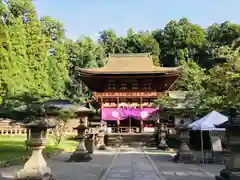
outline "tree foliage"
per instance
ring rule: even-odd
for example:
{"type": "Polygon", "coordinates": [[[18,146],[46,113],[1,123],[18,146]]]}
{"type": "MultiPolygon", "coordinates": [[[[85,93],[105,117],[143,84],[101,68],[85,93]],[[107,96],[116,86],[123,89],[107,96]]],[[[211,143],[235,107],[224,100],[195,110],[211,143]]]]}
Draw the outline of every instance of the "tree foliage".
{"type": "Polygon", "coordinates": [[[79,79],[75,68],[90,68],[103,67],[106,62],[106,58],[108,54],[117,53],[151,53],[154,65],[159,66],[183,66],[183,72],[178,82],[175,86],[175,90],[186,91],[190,93],[188,97],[201,97],[195,109],[212,109],[221,110],[224,105],[239,103],[239,69],[240,25],[232,23],[228,21],[221,23],[212,25],[205,29],[185,18],[178,20],[172,20],[167,23],[165,27],[152,31],[145,30],[138,32],[134,32],[131,28],[127,31],[126,36],[119,36],[111,29],[100,32],[98,41],[94,41],[91,37],[85,37],[74,41],[66,37],[63,23],[49,16],[45,16],[38,19],[36,10],[31,0],[10,0],[6,1],[0,1],[0,92],[0,102],[2,107],[11,101],[16,101],[16,97],[26,94],[33,96],[40,97],[39,102],[45,98],[65,98],[77,102],[88,99],[91,94],[85,85],[79,79]]]}
{"type": "Polygon", "coordinates": [[[55,120],[54,124],[56,124],[56,126],[53,130],[53,134],[56,147],[57,146],[59,145],[64,135],[64,133],[66,130],[66,125],[70,118],[76,117],[75,116],[75,115],[73,111],[64,109],[60,109],[61,110],[58,110],[57,114],[57,118],[53,120],[55,120]]]}

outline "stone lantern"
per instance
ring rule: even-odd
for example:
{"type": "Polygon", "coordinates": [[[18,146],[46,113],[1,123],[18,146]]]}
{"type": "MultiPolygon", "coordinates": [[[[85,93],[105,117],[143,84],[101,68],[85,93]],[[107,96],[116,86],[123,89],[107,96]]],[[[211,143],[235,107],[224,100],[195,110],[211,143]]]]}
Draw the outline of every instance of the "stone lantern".
{"type": "Polygon", "coordinates": [[[98,135],[97,136],[98,138],[96,148],[97,146],[97,149],[101,150],[105,150],[106,148],[104,141],[105,131],[104,132],[104,127],[101,126],[98,131],[98,135]]]}
{"type": "Polygon", "coordinates": [[[177,137],[180,142],[181,142],[180,147],[178,151],[173,160],[173,161],[177,162],[181,162],[188,163],[195,161],[196,159],[191,150],[189,147],[189,138],[190,140],[188,122],[184,122],[182,119],[179,124],[176,128],[177,128],[177,137]]]}
{"type": "Polygon", "coordinates": [[[55,128],[56,125],[53,125],[48,122],[44,119],[39,119],[25,125],[25,126],[29,131],[30,135],[29,140],[26,140],[26,145],[28,145],[32,150],[32,154],[28,161],[25,163],[24,168],[17,173],[15,179],[30,179],[28,180],[35,179],[39,179],[39,180],[43,179],[50,180],[54,179],[51,173],[51,169],[48,167],[46,162],[42,154],[42,152],[44,148],[44,141],[47,130],[47,129],[51,128],[55,128]]]}
{"type": "Polygon", "coordinates": [[[229,121],[223,123],[215,127],[221,128],[225,128],[226,130],[225,132],[227,145],[230,150],[230,155],[229,159],[225,162],[225,169],[221,170],[220,172],[220,176],[216,176],[216,180],[239,180],[240,178],[240,117],[237,116],[237,111],[235,107],[231,107],[230,110],[230,114],[229,121]]]}
{"type": "Polygon", "coordinates": [[[85,124],[85,122],[82,118],[79,123],[81,123],[76,127],[72,129],[77,130],[77,136],[74,138],[79,141],[79,143],[76,149],[71,156],[69,161],[79,162],[84,161],[88,161],[92,159],[90,156],[90,155],[87,150],[85,144],[85,132],[87,128],[85,124]]]}
{"type": "Polygon", "coordinates": [[[168,146],[165,139],[167,135],[168,130],[166,126],[167,125],[161,124],[159,130],[159,138],[160,140],[158,145],[158,149],[164,150],[168,149],[168,146]]]}

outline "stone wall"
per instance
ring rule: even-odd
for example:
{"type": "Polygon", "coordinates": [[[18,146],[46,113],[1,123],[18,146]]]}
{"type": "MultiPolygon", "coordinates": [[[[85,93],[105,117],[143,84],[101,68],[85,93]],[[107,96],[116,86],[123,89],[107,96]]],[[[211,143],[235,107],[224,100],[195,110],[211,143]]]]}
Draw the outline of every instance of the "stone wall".
{"type": "MultiPolygon", "coordinates": [[[[18,123],[10,123],[13,122],[9,119],[0,119],[0,135],[4,135],[19,136],[25,136],[27,133],[27,129],[22,126],[24,124],[18,123]]],[[[77,132],[73,128],[78,126],[79,124],[79,118],[71,118],[73,119],[69,119],[66,125],[65,135],[77,135],[77,132]]],[[[89,128],[87,131],[87,133],[94,133],[96,132],[96,128],[89,128]]],[[[51,129],[48,129],[48,135],[52,135],[53,133],[51,129]]],[[[87,126],[87,118],[85,118],[85,122],[87,126]]],[[[49,118],[50,121],[55,119],[53,119],[53,118],[49,118]]]]}
{"type": "MultiPolygon", "coordinates": [[[[8,119],[0,119],[0,135],[4,135],[21,136],[21,135],[24,136],[27,134],[27,129],[22,126],[24,124],[18,123],[11,123],[12,121],[8,119]]],[[[72,129],[77,126],[79,121],[78,119],[70,119],[67,124],[66,127],[66,132],[65,130],[66,135],[75,135],[77,131],[72,129]]],[[[52,135],[52,131],[50,128],[48,131],[48,135],[52,135]]]]}

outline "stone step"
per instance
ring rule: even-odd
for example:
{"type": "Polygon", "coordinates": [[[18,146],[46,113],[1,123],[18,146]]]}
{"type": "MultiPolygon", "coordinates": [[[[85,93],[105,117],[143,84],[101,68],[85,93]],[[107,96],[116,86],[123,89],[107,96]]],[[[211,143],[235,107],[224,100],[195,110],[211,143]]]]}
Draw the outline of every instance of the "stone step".
{"type": "Polygon", "coordinates": [[[107,145],[110,146],[117,146],[124,145],[134,147],[141,147],[145,146],[156,147],[155,139],[153,138],[152,134],[142,134],[134,135],[130,134],[126,135],[121,135],[112,134],[108,135],[108,141],[107,145]]]}

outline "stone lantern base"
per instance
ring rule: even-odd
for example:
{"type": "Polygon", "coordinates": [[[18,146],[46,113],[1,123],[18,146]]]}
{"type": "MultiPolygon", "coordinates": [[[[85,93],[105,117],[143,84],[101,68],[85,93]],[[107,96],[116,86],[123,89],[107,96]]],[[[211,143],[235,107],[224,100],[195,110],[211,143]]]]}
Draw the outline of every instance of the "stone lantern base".
{"type": "Polygon", "coordinates": [[[160,142],[161,143],[159,143],[157,148],[163,150],[165,150],[169,148],[169,147],[166,142],[164,138],[162,138],[160,142]]]}
{"type": "Polygon", "coordinates": [[[45,146],[40,146],[42,147],[32,147],[32,154],[28,161],[25,163],[24,168],[17,173],[14,179],[15,180],[54,180],[53,176],[51,173],[51,169],[48,167],[46,162],[42,155],[42,151],[44,147],[45,146]]]}
{"type": "Polygon", "coordinates": [[[86,150],[87,148],[88,153],[93,154],[94,152],[95,146],[94,145],[94,141],[92,137],[88,137],[85,142],[86,150]]]}
{"type": "Polygon", "coordinates": [[[52,174],[50,174],[46,173],[46,174],[34,176],[30,175],[25,177],[16,177],[12,180],[55,180],[52,174]]]}
{"type": "Polygon", "coordinates": [[[69,161],[72,162],[87,162],[91,160],[92,160],[92,159],[89,153],[88,152],[76,151],[71,155],[71,156],[69,161]]]}
{"type": "Polygon", "coordinates": [[[239,180],[240,178],[240,172],[231,172],[224,169],[220,171],[220,176],[215,176],[215,179],[218,180],[239,180]]]}
{"type": "Polygon", "coordinates": [[[90,161],[92,159],[90,155],[86,149],[85,144],[85,143],[84,139],[81,139],[79,144],[76,149],[71,156],[69,160],[71,162],[81,162],[90,161]]]}
{"type": "Polygon", "coordinates": [[[98,136],[97,135],[98,138],[96,148],[99,150],[105,150],[106,148],[104,141],[104,139],[105,135],[103,130],[100,130],[98,136]]]}
{"type": "Polygon", "coordinates": [[[176,154],[173,160],[173,161],[177,162],[188,163],[192,163],[196,161],[196,159],[194,155],[190,152],[177,152],[177,156],[176,154]]]}
{"type": "Polygon", "coordinates": [[[196,161],[196,158],[190,149],[186,142],[182,142],[180,148],[174,158],[173,161],[177,162],[188,163],[192,163],[196,161]]]}
{"type": "Polygon", "coordinates": [[[101,145],[97,145],[97,149],[100,150],[106,150],[106,148],[105,144],[101,145]]]}

